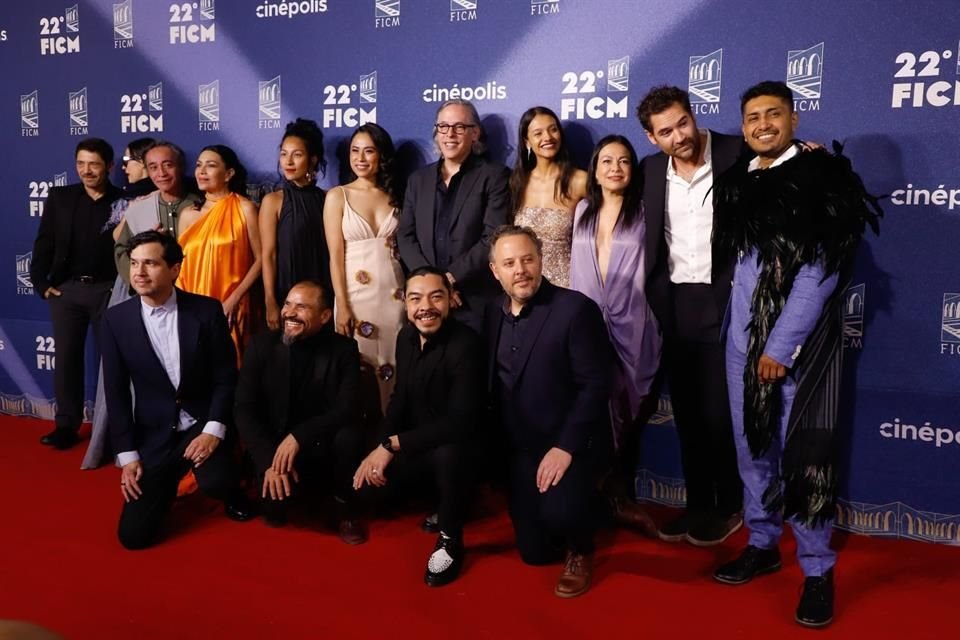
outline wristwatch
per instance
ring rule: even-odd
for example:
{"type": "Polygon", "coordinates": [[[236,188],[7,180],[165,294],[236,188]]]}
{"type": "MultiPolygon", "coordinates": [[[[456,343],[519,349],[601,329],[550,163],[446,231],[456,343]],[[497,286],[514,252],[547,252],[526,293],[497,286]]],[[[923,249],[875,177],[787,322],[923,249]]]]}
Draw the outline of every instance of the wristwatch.
{"type": "Polygon", "coordinates": [[[381,441],[380,445],[389,452],[395,454],[397,451],[393,448],[391,438],[387,437],[381,441]]]}

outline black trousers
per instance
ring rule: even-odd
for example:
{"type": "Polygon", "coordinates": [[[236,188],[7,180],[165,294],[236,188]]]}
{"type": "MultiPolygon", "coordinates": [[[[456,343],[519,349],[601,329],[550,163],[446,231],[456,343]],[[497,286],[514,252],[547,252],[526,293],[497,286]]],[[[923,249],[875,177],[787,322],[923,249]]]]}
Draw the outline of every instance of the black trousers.
{"type": "Polygon", "coordinates": [[[216,499],[227,500],[240,495],[238,473],[229,439],[220,443],[212,455],[200,466],[194,468],[191,461],[183,458],[183,454],[190,442],[202,432],[203,424],[198,423],[189,429],[176,435],[176,443],[165,459],[149,464],[145,461],[143,475],[139,483],[142,493],[139,499],[124,504],[119,523],[118,536],[121,543],[127,549],[134,550],[147,548],[157,541],[166,516],[175,500],[179,482],[192,468],[200,490],[205,494],[216,499]]]}
{"type": "MultiPolygon", "coordinates": [[[[317,442],[301,447],[294,464],[300,479],[300,484],[294,487],[294,498],[308,490],[332,489],[336,498],[352,508],[355,501],[352,485],[353,475],[363,458],[364,436],[363,431],[355,426],[347,426],[327,431],[317,442]]],[[[283,511],[286,500],[281,501],[262,496],[263,482],[264,476],[268,468],[257,468],[257,495],[261,497],[262,504],[265,513],[275,513],[283,511]]]]}
{"type": "Polygon", "coordinates": [[[438,498],[438,526],[443,533],[455,538],[461,538],[468,511],[476,490],[477,480],[477,462],[476,447],[471,443],[447,443],[412,455],[402,450],[395,456],[385,472],[388,483],[381,490],[387,499],[395,500],[423,485],[424,478],[430,482],[438,498]]]}
{"type": "Polygon", "coordinates": [[[98,330],[100,317],[107,306],[113,282],[107,281],[88,284],[69,280],[55,287],[62,292],[60,296],[50,295],[47,299],[51,317],[56,353],[56,362],[54,374],[54,388],[57,405],[55,424],[57,428],[78,430],[83,420],[84,381],[84,350],[88,329],[92,324],[95,341],[99,339],[98,330]]]}
{"type": "Polygon", "coordinates": [[[524,562],[536,565],[557,561],[568,550],[583,554],[593,553],[594,520],[591,501],[594,485],[594,467],[587,456],[574,456],[573,461],[558,485],[541,494],[536,484],[536,474],[543,455],[529,450],[517,450],[512,453],[510,467],[509,509],[514,528],[518,550],[524,562]]]}
{"type": "Polygon", "coordinates": [[[671,400],[680,443],[681,457],[687,492],[687,509],[695,516],[724,517],[741,510],[743,489],[738,471],[726,379],[724,348],[719,339],[724,310],[718,303],[712,286],[707,284],[681,284],[672,286],[675,325],[664,345],[664,360],[667,366],[671,400]]]}

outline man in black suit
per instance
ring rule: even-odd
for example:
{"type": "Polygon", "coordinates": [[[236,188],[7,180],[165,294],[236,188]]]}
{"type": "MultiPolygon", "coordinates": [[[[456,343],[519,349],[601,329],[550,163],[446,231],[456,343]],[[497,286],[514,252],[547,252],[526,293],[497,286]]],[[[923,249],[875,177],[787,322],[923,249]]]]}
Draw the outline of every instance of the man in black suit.
{"type": "Polygon", "coordinates": [[[113,163],[114,151],[106,141],[98,138],[89,138],[79,142],[75,152],[76,170],[81,180],[80,184],[54,188],[50,191],[33,248],[30,276],[35,290],[49,304],[57,357],[54,380],[56,402],[55,429],[41,438],[41,443],[67,450],[78,442],[77,433],[83,418],[84,370],[84,350],[88,327],[93,324],[95,339],[100,317],[106,307],[116,274],[112,250],[111,204],[122,194],[108,179],[113,163]]]}
{"type": "Polygon", "coordinates": [[[360,360],[356,341],[330,330],[331,309],[326,305],[324,287],[318,282],[303,281],[290,288],[281,311],[281,329],[257,335],[245,352],[236,395],[236,423],[242,439],[252,456],[258,476],[265,517],[268,524],[279,526],[286,522],[286,503],[300,477],[318,479],[325,474],[334,490],[337,505],[338,535],[347,545],[366,542],[366,530],[357,513],[352,483],[352,473],[362,457],[363,439],[358,413],[360,376],[360,360]]]}
{"type": "Polygon", "coordinates": [[[488,306],[485,323],[488,353],[489,387],[510,447],[510,511],[522,560],[530,564],[545,564],[566,555],[563,571],[554,591],[558,597],[577,597],[589,588],[592,574],[593,532],[590,503],[595,480],[591,461],[603,456],[596,449],[610,428],[607,410],[613,355],[601,312],[593,301],[576,291],[556,287],[542,277],[541,242],[528,227],[501,226],[491,240],[490,268],[507,295],[488,306]]]}
{"type": "Polygon", "coordinates": [[[687,92],[675,87],[657,87],[651,90],[638,107],[638,116],[650,141],[662,151],[642,160],[647,227],[646,240],[647,295],[664,334],[664,360],[679,440],[687,494],[687,511],[659,528],[659,538],[669,541],[686,541],[699,546],[717,545],[742,526],[742,485],[738,473],[725,376],[724,352],[720,340],[720,327],[731,289],[734,261],[715,252],[711,238],[713,225],[712,188],[714,179],[733,165],[744,147],[743,138],[697,128],[687,92]]]}
{"type": "Polygon", "coordinates": [[[484,303],[497,293],[497,288],[486,268],[489,239],[495,229],[506,221],[509,207],[508,174],[507,168],[482,158],[484,135],[478,112],[470,102],[463,100],[449,100],[438,108],[434,130],[434,140],[441,155],[440,160],[414,173],[408,181],[397,237],[401,257],[409,272],[430,264],[444,271],[454,290],[452,306],[458,319],[480,332],[484,303]]]}
{"type": "Polygon", "coordinates": [[[466,508],[474,485],[480,437],[478,429],[483,401],[483,359],[480,338],[473,330],[449,316],[452,288],[444,272],[431,266],[417,268],[408,276],[405,287],[405,306],[409,322],[399,333],[396,349],[397,380],[382,426],[380,443],[364,460],[354,474],[354,487],[359,490],[365,485],[384,487],[388,477],[403,483],[420,470],[432,474],[439,495],[437,522],[439,534],[424,576],[427,586],[442,586],[459,576],[464,551],[462,533],[466,508]]]}
{"type": "Polygon", "coordinates": [[[102,350],[109,433],[121,472],[121,492],[125,500],[118,531],[121,544],[128,549],[143,549],[154,543],[165,516],[174,501],[179,481],[192,468],[201,491],[225,501],[227,516],[240,521],[250,519],[251,511],[239,489],[238,478],[229,447],[221,442],[227,439],[236,381],[236,356],[220,301],[175,289],[174,285],[183,257],[182,249],[170,235],[148,230],[133,237],[128,244],[132,286],[138,295],[107,310],[103,317],[102,350]]]}

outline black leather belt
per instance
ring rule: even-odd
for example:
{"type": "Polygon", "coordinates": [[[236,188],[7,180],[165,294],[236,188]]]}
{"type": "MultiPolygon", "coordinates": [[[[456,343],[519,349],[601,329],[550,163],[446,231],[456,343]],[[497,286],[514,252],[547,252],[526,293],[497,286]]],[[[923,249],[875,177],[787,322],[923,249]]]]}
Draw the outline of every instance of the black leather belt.
{"type": "Polygon", "coordinates": [[[83,275],[78,276],[74,276],[73,279],[75,281],[86,284],[92,284],[98,281],[93,276],[83,275]]]}

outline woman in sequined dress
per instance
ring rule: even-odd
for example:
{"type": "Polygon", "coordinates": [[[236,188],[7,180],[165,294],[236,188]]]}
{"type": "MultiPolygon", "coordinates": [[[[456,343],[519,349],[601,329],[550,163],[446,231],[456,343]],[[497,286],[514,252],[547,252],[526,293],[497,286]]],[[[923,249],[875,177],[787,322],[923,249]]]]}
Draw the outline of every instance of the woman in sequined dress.
{"type": "Polygon", "coordinates": [[[587,173],[572,165],[559,120],[554,112],[546,107],[539,106],[528,109],[520,119],[518,155],[510,181],[515,224],[532,228],[543,242],[543,275],[553,284],[568,288],[574,212],[575,204],[586,195],[587,173]]]}
{"type": "Polygon", "coordinates": [[[349,149],[349,173],[345,176],[346,184],[328,191],[324,208],[324,228],[330,255],[330,270],[335,296],[334,324],[338,333],[355,337],[363,360],[375,369],[380,392],[381,409],[385,409],[394,384],[396,338],[404,319],[403,274],[397,253],[395,236],[399,219],[398,205],[401,200],[391,166],[395,148],[388,133],[376,124],[364,124],[352,134],[349,149]]]}

